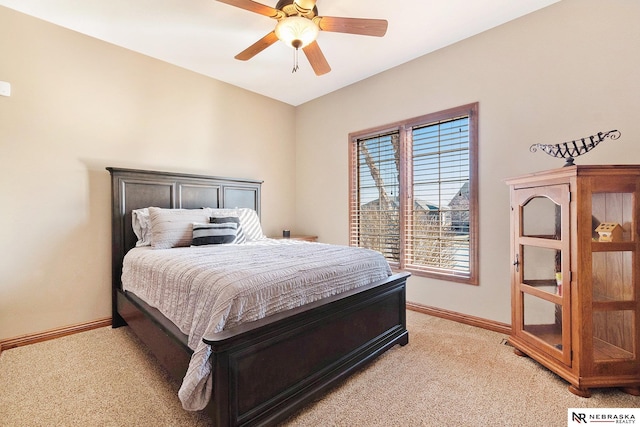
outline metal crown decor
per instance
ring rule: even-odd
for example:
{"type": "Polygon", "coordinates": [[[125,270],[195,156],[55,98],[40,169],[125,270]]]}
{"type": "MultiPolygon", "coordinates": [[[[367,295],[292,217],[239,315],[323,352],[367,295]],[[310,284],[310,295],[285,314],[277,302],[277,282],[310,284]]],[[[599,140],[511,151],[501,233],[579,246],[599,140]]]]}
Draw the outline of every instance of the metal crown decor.
{"type": "Polygon", "coordinates": [[[617,130],[612,130],[605,133],[603,132],[599,132],[595,135],[593,135],[576,140],[555,144],[534,144],[530,146],[530,151],[535,152],[540,149],[552,157],[563,158],[567,161],[563,166],[570,166],[574,165],[574,158],[590,151],[606,138],[617,140],[622,134],[617,130]]]}

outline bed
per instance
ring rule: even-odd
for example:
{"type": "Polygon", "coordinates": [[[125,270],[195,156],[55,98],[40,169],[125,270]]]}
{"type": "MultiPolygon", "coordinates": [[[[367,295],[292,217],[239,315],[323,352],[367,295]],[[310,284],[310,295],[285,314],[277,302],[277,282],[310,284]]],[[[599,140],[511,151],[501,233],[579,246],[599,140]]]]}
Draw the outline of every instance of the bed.
{"type": "MultiPolygon", "coordinates": [[[[325,298],[279,312],[208,335],[202,340],[210,354],[212,394],[205,409],[219,426],[271,424],[284,419],[359,368],[395,345],[408,344],[405,311],[405,293],[408,274],[402,273],[389,276],[325,298]]],[[[145,344],[172,377],[181,382],[185,376],[194,352],[189,345],[189,337],[156,308],[131,291],[123,289],[122,279],[125,256],[135,247],[138,239],[132,228],[132,211],[149,207],[190,209],[211,208],[248,208],[260,215],[261,181],[117,168],[110,168],[112,187],[112,237],[113,327],[127,326],[145,344]]]]}

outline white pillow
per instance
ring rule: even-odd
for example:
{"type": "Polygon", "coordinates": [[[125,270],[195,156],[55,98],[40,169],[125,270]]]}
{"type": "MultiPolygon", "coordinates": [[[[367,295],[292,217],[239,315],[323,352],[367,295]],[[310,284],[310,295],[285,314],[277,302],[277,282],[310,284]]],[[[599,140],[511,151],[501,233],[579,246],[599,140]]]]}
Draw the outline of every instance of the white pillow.
{"type": "Polygon", "coordinates": [[[149,215],[151,227],[151,246],[155,249],[161,249],[190,246],[192,242],[193,232],[193,223],[204,223],[208,222],[210,210],[206,209],[166,209],[154,207],[149,208],[149,215]]]}
{"type": "Polygon", "coordinates": [[[138,239],[136,243],[136,247],[145,246],[151,246],[150,223],[148,207],[142,209],[137,209],[132,211],[132,227],[138,239]]]}

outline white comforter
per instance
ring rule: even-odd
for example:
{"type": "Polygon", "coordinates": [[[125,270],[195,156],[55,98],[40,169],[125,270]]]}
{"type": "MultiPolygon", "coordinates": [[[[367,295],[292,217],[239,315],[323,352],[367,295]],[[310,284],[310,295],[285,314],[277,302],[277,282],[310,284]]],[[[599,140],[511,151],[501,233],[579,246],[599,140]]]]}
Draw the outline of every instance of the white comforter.
{"type": "Polygon", "coordinates": [[[241,323],[256,320],[277,312],[293,308],[388,277],[392,273],[382,254],[366,249],[306,242],[267,239],[262,241],[238,245],[218,245],[199,247],[165,249],[135,248],[128,252],[124,260],[122,279],[123,289],[133,292],[151,305],[157,308],[189,337],[188,344],[194,351],[189,368],[179,391],[179,397],[186,410],[199,410],[204,408],[211,397],[212,377],[209,346],[203,343],[202,339],[241,323]]]}

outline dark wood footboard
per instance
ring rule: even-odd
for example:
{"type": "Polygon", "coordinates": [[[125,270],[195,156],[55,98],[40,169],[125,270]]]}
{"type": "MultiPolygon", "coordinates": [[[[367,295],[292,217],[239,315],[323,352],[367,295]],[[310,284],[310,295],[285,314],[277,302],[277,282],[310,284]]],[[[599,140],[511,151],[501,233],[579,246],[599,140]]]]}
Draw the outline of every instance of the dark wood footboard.
{"type": "MultiPolygon", "coordinates": [[[[408,343],[408,333],[406,327],[406,280],[409,274],[397,274],[385,280],[331,298],[273,315],[217,334],[203,341],[212,346],[214,369],[214,394],[206,410],[219,426],[254,425],[270,425],[285,418],[346,377],[396,344],[404,345],[408,343]]],[[[175,380],[181,381],[187,369],[192,352],[186,344],[186,337],[167,319],[132,293],[119,291],[117,312],[175,380]]]]}
{"type": "Polygon", "coordinates": [[[404,345],[408,343],[408,333],[406,329],[405,292],[407,274],[402,274],[353,292],[273,316],[219,334],[204,341],[212,346],[215,361],[214,374],[214,396],[208,409],[219,425],[242,425],[271,424],[284,418],[349,374],[396,344],[404,345]]]}

